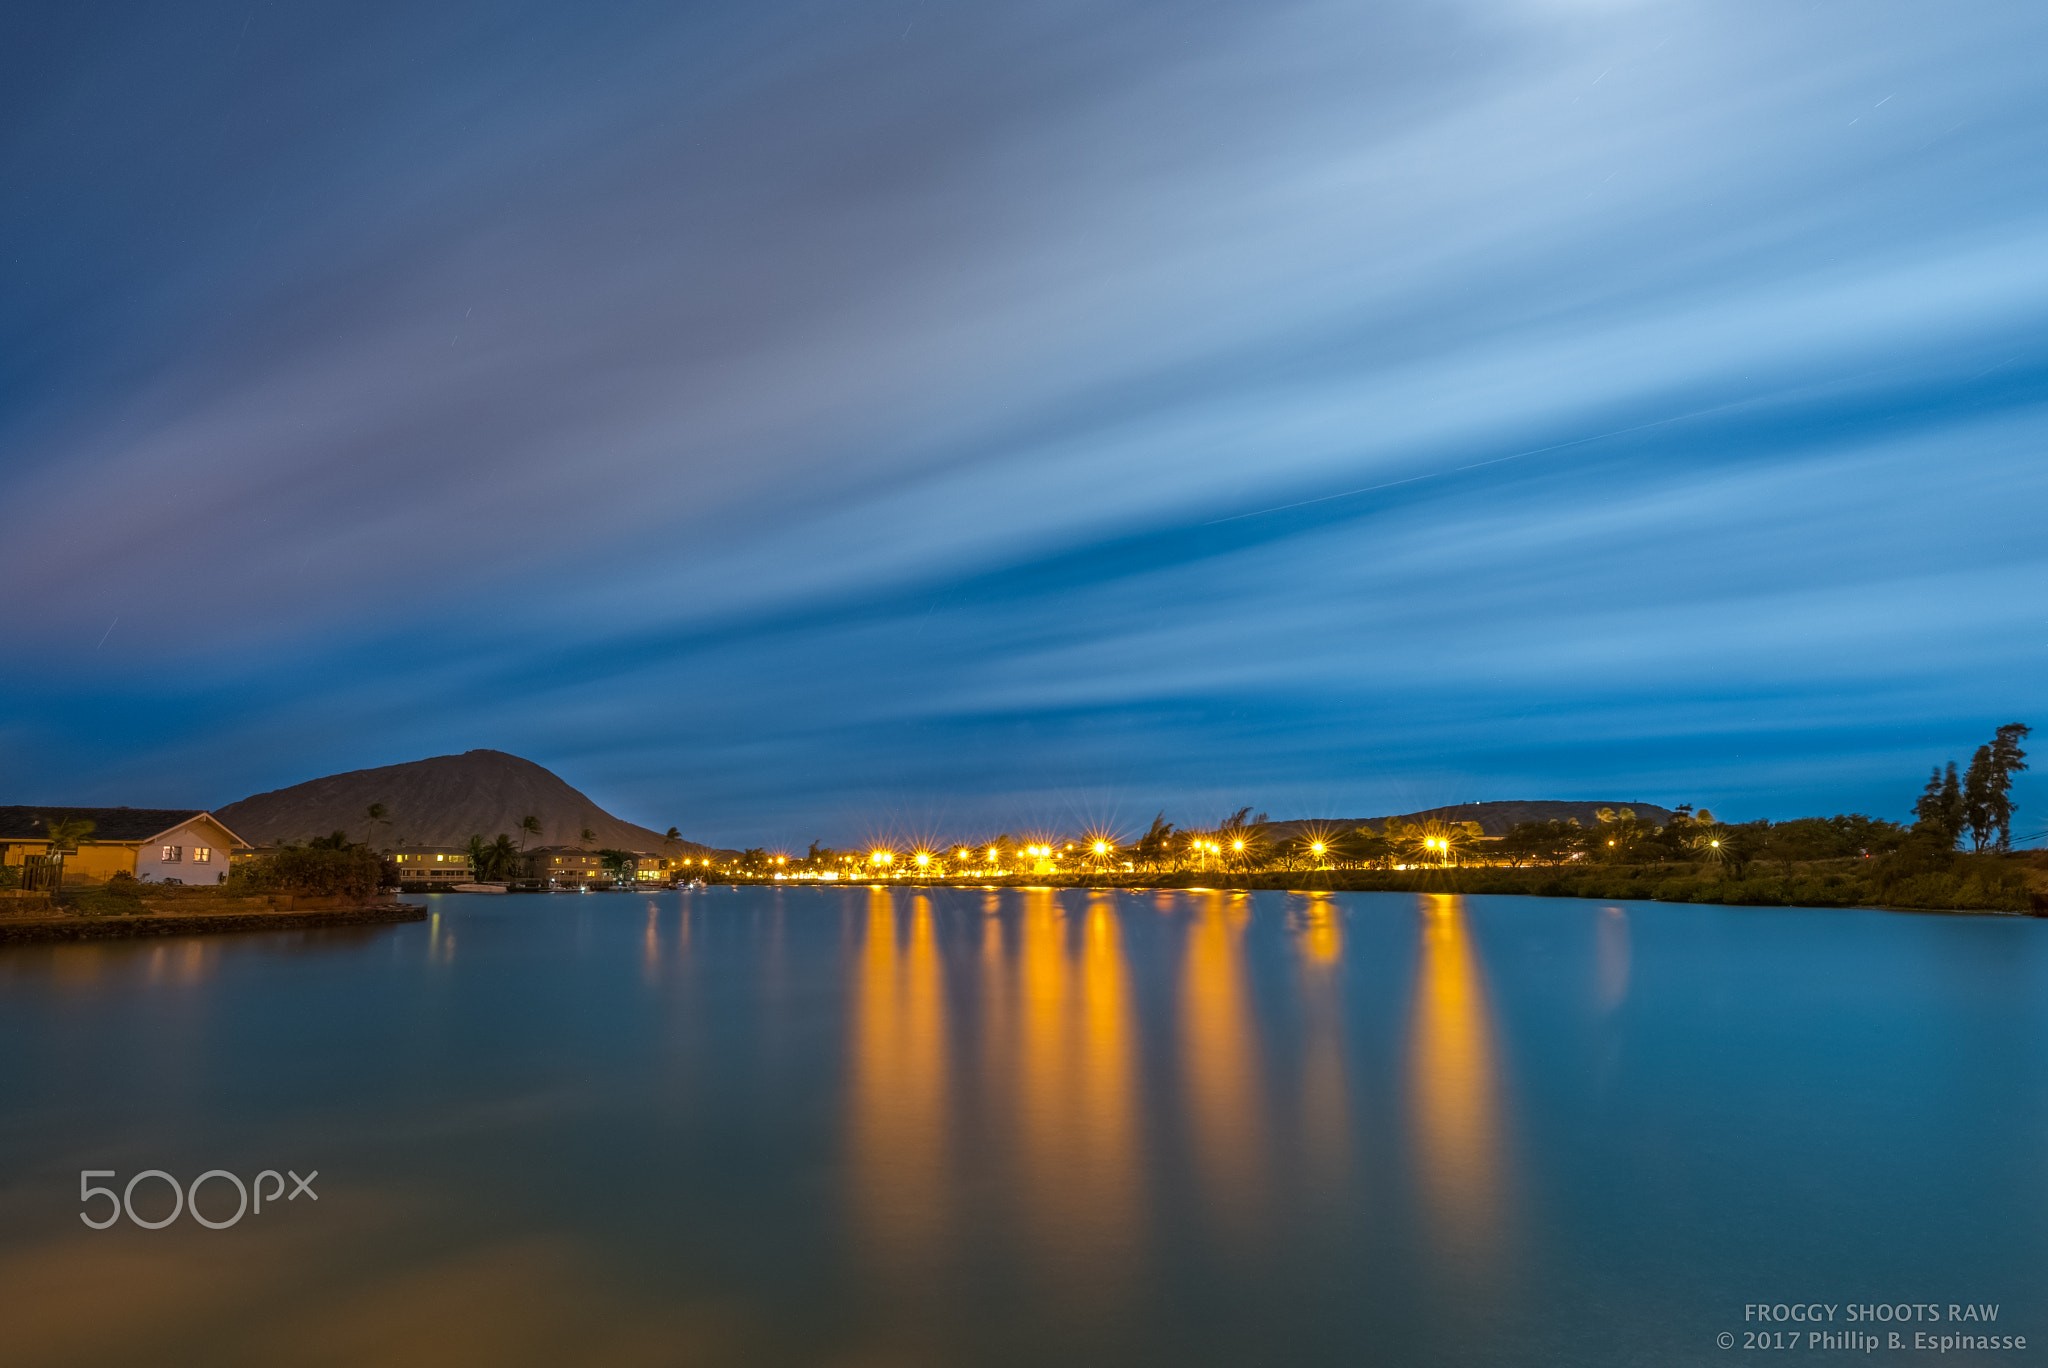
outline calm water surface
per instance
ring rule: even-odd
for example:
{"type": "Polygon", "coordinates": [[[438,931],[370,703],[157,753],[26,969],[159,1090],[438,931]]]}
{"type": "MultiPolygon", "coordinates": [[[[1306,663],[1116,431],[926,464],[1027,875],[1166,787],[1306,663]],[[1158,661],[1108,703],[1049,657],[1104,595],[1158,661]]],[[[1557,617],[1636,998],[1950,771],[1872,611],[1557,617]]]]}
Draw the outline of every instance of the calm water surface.
{"type": "MultiPolygon", "coordinates": [[[[2028,920],[1502,898],[801,888],[563,897],[434,897],[427,925],[0,951],[0,1360],[12,1364],[1724,1364],[1741,1358],[1746,1303],[1833,1303],[1836,1332],[1951,1331],[1952,1326],[1849,1323],[1851,1305],[1997,1304],[1997,1333],[2028,1335],[2029,1351],[1964,1357],[2017,1364],[2048,1355],[2048,926],[2028,920]],[[319,1197],[277,1201],[233,1227],[83,1228],[80,1169],[309,1173],[319,1197]]],[[[144,1220],[170,1212],[169,1188],[147,1179],[133,1197],[144,1220]]],[[[235,1193],[215,1179],[201,1208],[225,1220],[235,1193]]]]}

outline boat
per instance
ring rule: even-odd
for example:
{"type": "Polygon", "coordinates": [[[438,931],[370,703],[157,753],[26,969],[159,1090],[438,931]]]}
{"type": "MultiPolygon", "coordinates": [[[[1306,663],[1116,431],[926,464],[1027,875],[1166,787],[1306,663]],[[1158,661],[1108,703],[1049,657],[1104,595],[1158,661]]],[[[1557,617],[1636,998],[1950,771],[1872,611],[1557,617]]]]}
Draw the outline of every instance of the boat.
{"type": "Polygon", "coordinates": [[[508,888],[502,884],[466,883],[453,886],[450,891],[461,893],[486,894],[504,894],[508,892],[508,888]]]}

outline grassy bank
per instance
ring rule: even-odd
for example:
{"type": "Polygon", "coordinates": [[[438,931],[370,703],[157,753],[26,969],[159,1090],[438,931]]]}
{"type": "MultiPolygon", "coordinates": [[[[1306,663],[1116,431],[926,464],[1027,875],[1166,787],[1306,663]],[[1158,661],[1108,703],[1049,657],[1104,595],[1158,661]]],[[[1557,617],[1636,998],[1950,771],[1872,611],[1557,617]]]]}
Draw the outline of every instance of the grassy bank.
{"type": "Polygon", "coordinates": [[[163,936],[327,928],[422,920],[427,910],[415,904],[332,895],[249,894],[216,887],[183,888],[119,880],[100,887],[68,889],[53,897],[19,897],[0,900],[0,945],[125,939],[163,936]]]}

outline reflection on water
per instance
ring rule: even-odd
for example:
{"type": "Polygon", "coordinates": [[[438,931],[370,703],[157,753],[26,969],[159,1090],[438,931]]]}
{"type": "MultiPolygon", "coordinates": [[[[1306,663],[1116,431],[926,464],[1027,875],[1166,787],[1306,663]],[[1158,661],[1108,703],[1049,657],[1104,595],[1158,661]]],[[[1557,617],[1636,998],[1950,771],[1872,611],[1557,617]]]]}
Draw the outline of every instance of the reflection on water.
{"type": "Polygon", "coordinates": [[[1596,925],[1597,951],[1596,991],[1598,1005],[1604,1011],[1613,1011],[1627,998],[1630,976],[1630,948],[1628,914],[1617,905],[1600,908],[1596,925]]]}
{"type": "Polygon", "coordinates": [[[852,1031],[849,1133],[857,1213],[876,1272],[897,1291],[907,1291],[936,1270],[943,1256],[948,1192],[946,1181],[948,1098],[946,1016],[940,961],[930,900],[921,895],[911,899],[901,928],[892,890],[870,889],[859,958],[852,1031]]]}
{"type": "Polygon", "coordinates": [[[427,961],[431,964],[444,965],[452,962],[455,949],[456,937],[452,928],[444,927],[442,913],[437,910],[429,915],[425,948],[427,961]]]}
{"type": "MultiPolygon", "coordinates": [[[[1018,1013],[1014,1060],[990,1059],[989,1082],[1015,1078],[1018,1170],[1015,1197],[1040,1270],[1105,1296],[1126,1274],[1137,1230],[1137,1079],[1126,967],[1113,905],[1099,895],[1072,918],[1048,890],[1027,892],[1019,921],[1016,965],[1018,1013]]],[[[996,1099],[996,1118],[1009,1108],[996,1099]]]]}
{"type": "Polygon", "coordinates": [[[2048,1259],[2048,1202],[2037,1155],[2048,1103],[2048,925],[2030,921],[1447,897],[832,888],[562,899],[440,896],[423,925],[0,951],[0,1360],[99,1365],[397,1364],[1140,1365],[1709,1362],[1720,1317],[1766,1286],[1914,1287],[1941,1277],[2034,1322],[2030,1272],[2048,1259]],[[224,1231],[86,1232],[77,1223],[80,1170],[319,1168],[321,1197],[224,1231]],[[1597,1341],[1576,1310],[1602,1307],[1597,1341]]]}
{"type": "Polygon", "coordinates": [[[1302,1067],[1301,1108],[1305,1168],[1311,1189],[1327,1196],[1342,1191],[1348,1179],[1353,1142],[1345,1060],[1340,975],[1343,941],[1340,913],[1328,896],[1315,896],[1300,916],[1300,959],[1299,982],[1305,1026],[1302,1067]]]}
{"type": "Polygon", "coordinates": [[[1213,1217],[1233,1232],[1244,1235],[1255,1222],[1262,1197],[1262,1153],[1265,1142],[1265,1109],[1260,1083],[1259,1034],[1251,1010],[1241,943],[1248,912],[1243,897],[1200,894],[1188,931],[1180,1004],[1180,1053],[1188,1107],[1188,1131],[1213,1217]]]}
{"type": "Polygon", "coordinates": [[[1502,1232],[1502,1145],[1497,1055],[1481,971],[1473,946],[1462,897],[1454,895],[1423,895],[1419,965],[1415,988],[1411,1062],[1411,1114],[1422,1201],[1434,1245],[1453,1263],[1468,1271],[1493,1253],[1502,1232]]]}

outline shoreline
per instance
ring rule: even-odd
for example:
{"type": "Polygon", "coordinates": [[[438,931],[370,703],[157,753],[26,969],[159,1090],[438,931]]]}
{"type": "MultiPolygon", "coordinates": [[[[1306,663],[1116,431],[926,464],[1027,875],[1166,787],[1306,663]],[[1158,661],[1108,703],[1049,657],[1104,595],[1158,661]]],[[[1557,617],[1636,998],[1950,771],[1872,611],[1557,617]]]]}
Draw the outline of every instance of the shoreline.
{"type": "Polygon", "coordinates": [[[732,887],[877,887],[1089,889],[1136,892],[1224,892],[1279,891],[1306,895],[1373,892],[1578,898],[1584,900],[1755,907],[1849,908],[1942,915],[1979,915],[2040,918],[2048,915],[2048,898],[2037,887],[2025,904],[1957,906],[1941,902],[1908,903],[1864,896],[1875,890],[1855,877],[1771,876],[1750,880],[1705,879],[1680,872],[1623,868],[1613,871],[1561,876],[1557,871],[1472,868],[1442,871],[1317,871],[1307,875],[1188,873],[1146,876],[1072,877],[1055,876],[905,880],[850,879],[837,881],[724,878],[712,885],[732,887]]]}
{"type": "Polygon", "coordinates": [[[344,907],[222,912],[166,912],[0,919],[0,946],[151,938],[156,937],[397,924],[427,920],[429,910],[417,904],[393,902],[344,907]]]}

